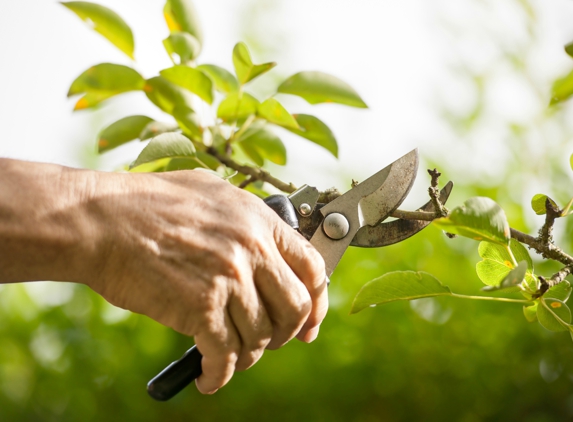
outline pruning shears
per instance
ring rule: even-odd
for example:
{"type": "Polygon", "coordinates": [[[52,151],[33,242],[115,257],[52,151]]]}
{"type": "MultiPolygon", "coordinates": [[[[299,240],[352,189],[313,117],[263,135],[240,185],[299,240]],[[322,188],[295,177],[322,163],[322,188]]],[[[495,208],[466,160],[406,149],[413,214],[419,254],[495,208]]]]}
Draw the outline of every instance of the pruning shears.
{"type": "MultiPolygon", "coordinates": [[[[367,247],[384,247],[404,240],[417,233],[428,225],[430,221],[396,219],[388,222],[384,222],[399,206],[407,196],[415,180],[419,161],[417,148],[387,166],[329,203],[319,203],[320,192],[314,187],[304,185],[289,196],[273,195],[264,200],[282,219],[308,239],[324,259],[328,277],[332,274],[348,246],[367,247]]],[[[148,383],[147,390],[151,397],[160,401],[169,400],[202,373],[201,364],[202,355],[194,345],[178,360],[173,362],[148,383]]],[[[451,181],[440,191],[440,199],[443,204],[447,201],[453,186],[451,181]]],[[[431,201],[419,208],[423,211],[433,211],[434,207],[431,201]]]]}

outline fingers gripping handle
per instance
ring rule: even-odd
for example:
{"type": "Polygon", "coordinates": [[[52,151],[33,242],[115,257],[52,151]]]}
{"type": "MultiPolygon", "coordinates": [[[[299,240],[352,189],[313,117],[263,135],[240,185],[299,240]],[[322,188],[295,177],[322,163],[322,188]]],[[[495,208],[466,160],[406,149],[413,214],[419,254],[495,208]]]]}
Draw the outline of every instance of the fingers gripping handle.
{"type": "MultiPolygon", "coordinates": [[[[202,374],[201,362],[202,356],[196,346],[192,346],[179,360],[173,362],[151,380],[147,385],[147,391],[152,398],[159,401],[167,401],[173,397],[194,380],[202,374]]],[[[299,228],[298,220],[295,209],[290,201],[286,196],[280,195],[273,195],[266,198],[264,202],[272,209],[288,224],[295,229],[299,228]]]]}

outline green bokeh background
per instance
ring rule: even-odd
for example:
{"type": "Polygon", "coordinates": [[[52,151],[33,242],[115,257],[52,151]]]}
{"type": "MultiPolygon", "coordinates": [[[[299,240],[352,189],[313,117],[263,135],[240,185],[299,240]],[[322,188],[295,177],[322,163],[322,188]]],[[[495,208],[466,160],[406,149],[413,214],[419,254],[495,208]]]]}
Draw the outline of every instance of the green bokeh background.
{"type": "MultiPolygon", "coordinates": [[[[521,305],[474,302],[449,297],[391,304],[348,315],[353,298],[364,283],[386,272],[397,270],[421,270],[431,273],[457,293],[478,294],[482,286],[476,275],[477,242],[460,238],[450,240],[432,226],[415,237],[397,245],[375,250],[349,249],[336,271],[329,291],[331,306],[317,341],[309,345],[294,341],[278,351],[267,352],[256,366],[236,376],[214,396],[201,396],[192,386],[167,403],[153,402],[145,391],[146,382],[169,362],[179,357],[193,341],[144,317],[116,310],[84,286],[65,285],[56,296],[50,294],[50,286],[0,286],[0,421],[366,421],[514,421],[533,422],[573,420],[573,343],[566,333],[552,333],[523,319],[521,305]]],[[[548,82],[529,77],[534,66],[529,60],[529,43],[513,46],[502,59],[517,78],[527,79],[530,90],[538,95],[539,111],[537,118],[526,123],[503,121],[503,140],[490,153],[505,155],[504,166],[494,169],[492,178],[458,173],[452,160],[427,146],[423,166],[440,168],[444,176],[457,182],[449,204],[458,205],[471,196],[484,195],[494,199],[506,210],[511,226],[534,234],[543,220],[528,209],[529,186],[541,179],[552,197],[563,206],[573,193],[571,171],[567,163],[573,149],[568,108],[546,111],[548,82]]],[[[466,114],[438,105],[443,121],[469,151],[489,117],[483,98],[492,85],[487,72],[465,68],[460,77],[478,91],[475,107],[466,114]]],[[[557,223],[557,240],[566,251],[573,251],[573,217],[557,223]]],[[[532,44],[536,38],[535,14],[529,1],[516,1],[528,14],[524,21],[532,44]]],[[[536,261],[536,273],[550,276],[559,266],[536,261]]],[[[417,183],[425,183],[421,173],[417,183]]]]}

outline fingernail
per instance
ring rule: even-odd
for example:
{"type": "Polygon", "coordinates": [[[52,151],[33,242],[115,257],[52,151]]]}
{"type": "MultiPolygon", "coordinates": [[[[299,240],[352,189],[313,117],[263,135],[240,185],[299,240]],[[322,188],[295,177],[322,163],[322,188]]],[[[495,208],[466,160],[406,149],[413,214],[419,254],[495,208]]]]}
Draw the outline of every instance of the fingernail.
{"type": "Polygon", "coordinates": [[[330,284],[330,279],[326,274],[325,278],[327,286],[327,288],[330,284]]]}
{"type": "Polygon", "coordinates": [[[215,394],[218,390],[218,388],[216,389],[211,391],[205,394],[211,395],[215,394]]]}
{"type": "Polygon", "coordinates": [[[320,327],[318,326],[312,329],[306,334],[305,339],[306,342],[309,343],[313,342],[317,337],[318,336],[320,327]]]}

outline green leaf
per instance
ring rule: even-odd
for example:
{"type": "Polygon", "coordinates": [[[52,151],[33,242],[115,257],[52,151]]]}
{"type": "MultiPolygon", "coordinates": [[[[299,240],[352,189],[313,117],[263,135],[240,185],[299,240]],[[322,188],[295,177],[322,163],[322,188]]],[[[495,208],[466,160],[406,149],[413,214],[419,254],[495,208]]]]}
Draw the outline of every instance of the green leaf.
{"type": "Polygon", "coordinates": [[[278,92],[288,94],[296,95],[304,99],[311,104],[324,103],[337,103],[360,108],[367,108],[367,106],[355,90],[345,82],[331,75],[322,72],[314,71],[307,71],[298,73],[285,80],[278,88],[278,92]]]}
{"type": "Polygon", "coordinates": [[[95,106],[104,100],[121,93],[144,89],[145,81],[143,77],[135,70],[127,66],[109,63],[103,63],[91,67],[85,71],[73,81],[68,92],[68,97],[84,93],[87,94],[76,103],[75,110],[83,109],[95,106]]]}
{"type": "Polygon", "coordinates": [[[141,115],[136,115],[123,118],[117,121],[100,132],[98,142],[98,152],[101,153],[110,150],[130,141],[137,139],[142,131],[154,119],[141,115]]]}
{"type": "Polygon", "coordinates": [[[167,80],[159,76],[147,80],[144,87],[144,91],[148,98],[158,107],[166,113],[172,114],[174,108],[178,105],[184,105],[192,109],[192,96],[190,92],[167,80]]]}
{"type": "Polygon", "coordinates": [[[183,105],[177,105],[173,110],[173,115],[182,129],[184,133],[188,135],[192,138],[198,141],[202,141],[202,135],[203,131],[201,127],[200,120],[197,114],[191,109],[183,105]]]}
{"type": "Polygon", "coordinates": [[[552,91],[551,105],[553,105],[566,100],[573,94],[573,72],[571,72],[566,76],[559,79],[553,84],[552,91]]]}
{"type": "Polygon", "coordinates": [[[142,164],[165,158],[177,158],[196,157],[196,151],[194,146],[188,138],[178,133],[164,133],[152,139],[139,155],[134,163],[130,166],[131,168],[136,167],[142,164]]]}
{"type": "Polygon", "coordinates": [[[167,80],[194,93],[207,103],[212,105],[213,99],[213,84],[210,78],[200,71],[196,69],[183,65],[178,65],[173,67],[160,71],[160,75],[167,80]]]}
{"type": "Polygon", "coordinates": [[[572,288],[569,282],[566,280],[549,289],[542,297],[546,299],[551,298],[559,300],[563,302],[567,302],[572,292],[572,288]]]}
{"type": "Polygon", "coordinates": [[[573,57],[573,42],[571,42],[567,44],[564,48],[566,52],[569,56],[573,57]]]}
{"type": "Polygon", "coordinates": [[[251,158],[257,165],[262,166],[265,158],[276,164],[281,165],[286,165],[286,149],[279,137],[265,127],[264,123],[253,124],[237,139],[237,144],[249,158],[251,158]]]}
{"type": "Polygon", "coordinates": [[[102,35],[118,48],[132,59],[134,59],[134,39],[133,34],[130,28],[122,18],[118,14],[106,7],[94,3],[79,1],[73,1],[71,2],[62,2],[61,4],[72,11],[93,29],[102,35]]]}
{"type": "Polygon", "coordinates": [[[517,267],[513,264],[513,260],[506,246],[487,242],[480,242],[478,249],[478,253],[483,260],[477,263],[476,268],[477,275],[483,283],[489,286],[510,287],[508,283],[523,272],[523,276],[514,285],[520,283],[525,276],[533,277],[533,262],[526,248],[515,239],[511,239],[509,247],[516,261],[521,264],[523,262],[525,264],[506,281],[511,272],[518,269],[519,265],[517,267]]]}
{"type": "Polygon", "coordinates": [[[216,90],[227,94],[229,93],[238,91],[239,87],[238,81],[235,76],[225,69],[221,67],[215,65],[207,64],[199,65],[196,69],[201,71],[209,77],[210,77],[214,84],[216,90]]]}
{"type": "Polygon", "coordinates": [[[148,124],[144,127],[139,135],[139,139],[142,141],[155,137],[161,134],[170,132],[174,132],[179,130],[179,126],[172,123],[168,123],[153,121],[148,124]]]}
{"type": "Polygon", "coordinates": [[[197,150],[197,156],[190,158],[175,158],[171,159],[168,165],[166,166],[165,171],[169,171],[188,170],[199,168],[207,168],[212,170],[216,170],[221,164],[219,161],[209,154],[197,150]]]}
{"type": "Polygon", "coordinates": [[[218,117],[225,121],[232,121],[244,119],[250,115],[256,114],[259,105],[259,101],[248,93],[242,93],[242,96],[237,93],[230,93],[219,105],[217,112],[217,117],[218,117]]]}
{"type": "Polygon", "coordinates": [[[198,40],[200,44],[203,44],[203,34],[195,8],[191,0],[167,0],[164,9],[164,16],[170,32],[184,32],[188,33],[198,40]]]}
{"type": "Polygon", "coordinates": [[[164,172],[166,167],[169,163],[170,159],[169,157],[161,159],[139,165],[136,167],[129,168],[129,173],[141,173],[158,172],[164,172]]]}
{"type": "Polygon", "coordinates": [[[571,198],[571,199],[562,211],[561,214],[562,217],[564,217],[571,214],[570,209],[573,205],[573,198],[571,198]]]}
{"type": "Polygon", "coordinates": [[[548,330],[556,332],[569,330],[567,325],[571,323],[571,312],[568,306],[562,301],[555,299],[546,299],[542,298],[539,307],[538,305],[537,316],[538,320],[541,325],[548,330]]]}
{"type": "Polygon", "coordinates": [[[433,276],[424,272],[402,271],[396,271],[384,275],[365,284],[361,289],[355,298],[351,310],[351,314],[356,313],[370,306],[386,303],[398,300],[409,300],[436,296],[451,295],[450,289],[433,276]]]}
{"type": "Polygon", "coordinates": [[[186,32],[175,31],[171,33],[169,37],[163,40],[163,44],[171,60],[175,63],[174,54],[176,54],[179,58],[179,63],[182,64],[186,62],[194,60],[200,54],[201,48],[200,42],[192,35],[186,32]]]}
{"type": "Polygon", "coordinates": [[[338,147],[336,139],[334,135],[327,125],[325,124],[319,119],[313,116],[304,114],[294,114],[293,116],[301,129],[296,129],[286,128],[296,134],[313,142],[331,152],[334,156],[338,158],[338,147]]]}
{"type": "Polygon", "coordinates": [[[433,222],[437,227],[448,232],[471,238],[475,240],[485,240],[485,241],[508,245],[510,240],[510,228],[504,211],[496,202],[489,198],[485,197],[473,197],[464,202],[464,205],[456,208],[452,211],[448,217],[437,219],[433,222]]]}
{"type": "Polygon", "coordinates": [[[533,322],[537,321],[537,315],[538,303],[536,303],[530,306],[524,306],[523,309],[524,315],[527,321],[529,322],[533,322]]]}
{"type": "Polygon", "coordinates": [[[284,107],[280,102],[273,98],[269,98],[258,106],[258,115],[271,123],[290,129],[299,129],[299,125],[295,119],[284,107]]]}
{"type": "Polygon", "coordinates": [[[531,201],[531,206],[537,215],[542,215],[546,214],[546,201],[549,200],[554,207],[559,208],[553,199],[552,199],[546,195],[542,194],[535,194],[531,201]]]}
{"type": "Polygon", "coordinates": [[[253,64],[249,51],[245,43],[240,42],[235,45],[233,52],[233,62],[238,80],[241,85],[246,83],[276,66],[276,63],[270,62],[258,65],[253,64]]]}
{"type": "Polygon", "coordinates": [[[572,171],[573,169],[573,153],[570,157],[570,164],[572,171]]]}

